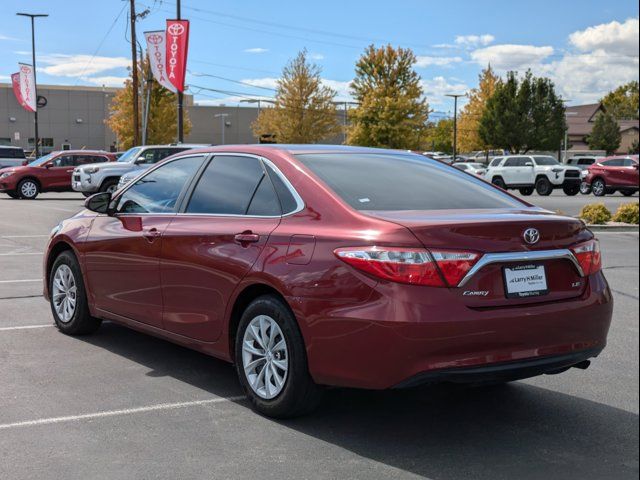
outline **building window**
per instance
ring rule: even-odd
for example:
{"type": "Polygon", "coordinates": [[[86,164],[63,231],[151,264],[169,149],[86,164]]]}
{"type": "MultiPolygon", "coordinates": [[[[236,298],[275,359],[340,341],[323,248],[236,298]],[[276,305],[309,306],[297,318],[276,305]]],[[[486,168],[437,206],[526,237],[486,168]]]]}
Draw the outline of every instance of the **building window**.
{"type": "MultiPolygon", "coordinates": [[[[42,137],[38,140],[40,141],[40,146],[45,147],[51,147],[51,149],[54,145],[54,141],[53,138],[47,137],[42,137]]],[[[32,147],[34,144],[34,137],[30,137],[29,139],[28,137],[28,145],[32,147]]]]}
{"type": "Polygon", "coordinates": [[[11,146],[11,138],[7,137],[0,137],[0,145],[5,146],[11,146]]]}

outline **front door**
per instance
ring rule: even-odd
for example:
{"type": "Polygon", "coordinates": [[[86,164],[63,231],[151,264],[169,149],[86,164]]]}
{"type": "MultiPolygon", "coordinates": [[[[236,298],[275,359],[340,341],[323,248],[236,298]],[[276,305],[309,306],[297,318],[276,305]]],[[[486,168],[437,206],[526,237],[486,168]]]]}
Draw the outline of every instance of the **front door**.
{"type": "Polygon", "coordinates": [[[112,215],[100,215],[95,218],[86,242],[85,258],[90,295],[95,307],[104,311],[162,328],[162,294],[159,265],[163,234],[174,216],[186,188],[205,158],[201,155],[176,159],[149,172],[128,188],[114,200],[115,210],[112,215]]]}
{"type": "Polygon", "coordinates": [[[164,326],[169,331],[202,341],[213,342],[220,336],[228,306],[228,300],[242,279],[251,269],[265,247],[271,233],[279,224],[281,216],[280,204],[271,181],[260,160],[256,157],[226,154],[214,156],[198,181],[185,210],[174,217],[163,236],[161,267],[164,304],[164,326]]]}

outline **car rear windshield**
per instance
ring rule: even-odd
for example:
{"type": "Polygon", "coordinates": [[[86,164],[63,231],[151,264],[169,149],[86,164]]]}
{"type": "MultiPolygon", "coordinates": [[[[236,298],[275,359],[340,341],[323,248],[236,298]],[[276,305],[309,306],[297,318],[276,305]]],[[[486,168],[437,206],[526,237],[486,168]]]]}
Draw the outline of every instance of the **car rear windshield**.
{"type": "Polygon", "coordinates": [[[358,210],[431,210],[456,209],[523,208],[523,204],[490,185],[458,170],[421,156],[407,154],[377,153],[325,153],[320,154],[300,154],[295,156],[311,170],[351,207],[358,210]]]}

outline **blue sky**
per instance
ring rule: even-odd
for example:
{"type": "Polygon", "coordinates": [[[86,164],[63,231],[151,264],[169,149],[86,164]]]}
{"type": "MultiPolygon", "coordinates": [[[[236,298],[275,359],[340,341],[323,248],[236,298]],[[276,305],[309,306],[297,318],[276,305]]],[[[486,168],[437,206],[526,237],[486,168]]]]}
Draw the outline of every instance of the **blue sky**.
{"type": "MultiPolygon", "coordinates": [[[[478,72],[489,60],[501,74],[510,68],[523,71],[530,67],[536,74],[551,76],[564,96],[574,104],[595,101],[616,85],[638,78],[638,2],[634,0],[584,1],[464,1],[398,0],[394,2],[373,0],[276,1],[240,0],[183,0],[183,17],[192,20],[187,81],[198,102],[234,104],[246,97],[272,96],[275,80],[288,60],[304,47],[323,70],[323,78],[346,100],[355,61],[367,45],[388,43],[412,48],[418,57],[416,69],[422,78],[425,94],[435,111],[451,111],[451,103],[444,93],[463,93],[476,85],[478,72]],[[198,89],[195,85],[224,91],[228,94],[198,89]]],[[[0,19],[0,81],[6,82],[19,61],[30,61],[30,33],[28,20],[13,14],[19,11],[50,13],[50,18],[37,20],[38,81],[43,84],[92,85],[119,85],[126,76],[130,47],[126,39],[128,3],[121,0],[84,1],[74,0],[4,0],[0,19]]],[[[175,1],[145,0],[137,3],[138,12],[149,7],[151,13],[138,23],[138,32],[163,28],[164,19],[175,16],[175,1]]]]}

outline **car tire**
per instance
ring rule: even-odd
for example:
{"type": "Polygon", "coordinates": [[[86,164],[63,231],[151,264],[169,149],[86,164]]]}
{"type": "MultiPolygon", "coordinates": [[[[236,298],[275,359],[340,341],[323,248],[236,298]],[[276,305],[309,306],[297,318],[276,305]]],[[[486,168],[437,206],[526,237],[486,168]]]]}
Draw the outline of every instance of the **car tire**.
{"type": "Polygon", "coordinates": [[[309,413],[319,405],[322,394],[322,388],[314,383],[309,373],[304,342],[293,314],[290,310],[278,297],[271,295],[264,295],[252,301],[242,314],[235,337],[235,361],[237,373],[241,384],[254,410],[266,416],[277,418],[289,418],[309,413]]]}
{"type": "Polygon", "coordinates": [[[496,186],[504,190],[506,190],[506,184],[502,178],[500,177],[494,177],[491,183],[496,186]]]}
{"type": "Polygon", "coordinates": [[[538,195],[543,196],[550,196],[553,190],[553,187],[550,181],[546,177],[542,177],[537,180],[535,185],[535,189],[538,195]]]}
{"type": "Polygon", "coordinates": [[[533,194],[534,190],[534,188],[532,187],[528,187],[524,188],[520,188],[519,191],[521,195],[525,196],[529,196],[533,194]]]}
{"type": "Polygon", "coordinates": [[[563,186],[563,192],[568,196],[576,196],[581,190],[579,185],[571,185],[567,186],[563,186]]]}
{"type": "Polygon", "coordinates": [[[87,198],[93,195],[96,192],[82,192],[82,195],[86,198],[87,198]]]}
{"type": "Polygon", "coordinates": [[[104,181],[99,190],[101,192],[108,192],[112,193],[116,191],[117,190],[117,186],[119,182],[119,179],[109,179],[104,181]]]}
{"type": "Polygon", "coordinates": [[[72,252],[67,250],[60,254],[53,263],[49,277],[49,293],[51,310],[57,327],[61,332],[70,335],[84,335],[94,333],[101,325],[101,320],[91,316],[88,306],[85,287],[80,267],[76,257],[72,252]]]}
{"type": "Polygon", "coordinates": [[[627,197],[634,195],[635,191],[636,190],[621,190],[622,195],[626,196],[627,197]]]}
{"type": "Polygon", "coordinates": [[[583,195],[587,195],[591,193],[591,185],[586,182],[582,182],[580,186],[580,193],[583,195]]]}
{"type": "Polygon", "coordinates": [[[592,190],[593,194],[597,197],[601,197],[606,195],[607,193],[607,189],[606,184],[604,180],[600,178],[596,178],[592,183],[592,190]]]}
{"type": "Polygon", "coordinates": [[[38,195],[40,191],[40,188],[38,184],[34,179],[27,178],[20,181],[17,188],[17,191],[20,198],[30,200],[35,199],[38,195]]]}

